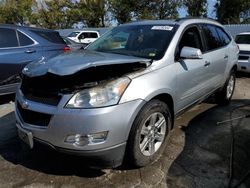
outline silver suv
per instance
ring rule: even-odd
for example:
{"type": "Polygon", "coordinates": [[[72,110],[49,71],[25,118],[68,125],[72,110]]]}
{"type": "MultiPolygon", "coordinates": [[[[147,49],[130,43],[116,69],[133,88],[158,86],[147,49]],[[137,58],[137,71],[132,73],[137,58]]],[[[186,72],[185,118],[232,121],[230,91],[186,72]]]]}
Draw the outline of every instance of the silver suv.
{"type": "Polygon", "coordinates": [[[235,83],[235,72],[237,68],[238,49],[233,39],[220,24],[212,20],[204,19],[181,19],[173,21],[164,20],[135,22],[116,27],[88,46],[86,50],[63,54],[44,62],[31,63],[23,69],[22,83],[16,97],[16,116],[19,135],[31,148],[39,142],[50,146],[58,151],[85,156],[90,160],[90,165],[102,167],[115,167],[121,165],[125,156],[135,166],[144,166],[156,160],[162,153],[167,143],[169,133],[173,126],[175,117],[179,115],[192,106],[202,101],[214,93],[216,101],[221,104],[228,104],[233,94],[235,83]]]}

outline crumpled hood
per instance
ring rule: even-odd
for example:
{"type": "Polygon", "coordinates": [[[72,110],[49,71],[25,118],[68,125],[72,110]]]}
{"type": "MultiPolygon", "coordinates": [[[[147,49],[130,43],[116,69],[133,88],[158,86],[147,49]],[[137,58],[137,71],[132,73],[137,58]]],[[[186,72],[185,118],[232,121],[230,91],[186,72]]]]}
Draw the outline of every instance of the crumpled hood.
{"type": "Polygon", "coordinates": [[[47,74],[45,73],[50,73],[61,76],[73,74],[81,70],[86,69],[91,67],[95,67],[105,65],[112,65],[132,63],[136,63],[140,62],[145,64],[149,63],[150,59],[141,58],[132,56],[120,55],[119,54],[103,53],[94,51],[84,50],[80,50],[75,52],[65,53],[57,56],[53,58],[46,61],[42,58],[40,61],[28,64],[23,70],[23,74],[24,74],[30,77],[41,76],[47,74]]]}

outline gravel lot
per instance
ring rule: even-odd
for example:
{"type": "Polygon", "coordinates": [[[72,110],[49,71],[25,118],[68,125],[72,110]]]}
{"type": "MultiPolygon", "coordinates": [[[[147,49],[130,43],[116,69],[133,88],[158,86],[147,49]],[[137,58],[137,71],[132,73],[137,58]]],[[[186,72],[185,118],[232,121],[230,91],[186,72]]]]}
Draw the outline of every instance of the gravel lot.
{"type": "MultiPolygon", "coordinates": [[[[59,188],[90,187],[164,187],[174,188],[193,187],[219,188],[228,186],[229,176],[229,169],[232,137],[231,132],[230,123],[218,125],[216,123],[230,118],[230,112],[234,109],[233,117],[237,117],[245,114],[250,113],[250,107],[246,107],[238,109],[235,108],[242,105],[250,104],[250,75],[240,75],[237,81],[237,86],[233,100],[230,106],[222,107],[216,105],[209,101],[195,107],[177,119],[175,128],[172,132],[167,148],[161,158],[154,165],[139,169],[130,169],[125,166],[115,169],[96,170],[88,168],[82,158],[62,154],[41,148],[30,151],[16,136],[15,119],[13,108],[14,104],[9,100],[13,100],[13,96],[0,97],[0,187],[6,188],[11,187],[15,188],[20,187],[30,188],[35,187],[59,188]]],[[[234,154],[232,183],[235,184],[243,177],[250,168],[250,118],[233,122],[234,132],[234,154]]],[[[250,187],[250,175],[245,180],[239,187],[250,187]]]]}

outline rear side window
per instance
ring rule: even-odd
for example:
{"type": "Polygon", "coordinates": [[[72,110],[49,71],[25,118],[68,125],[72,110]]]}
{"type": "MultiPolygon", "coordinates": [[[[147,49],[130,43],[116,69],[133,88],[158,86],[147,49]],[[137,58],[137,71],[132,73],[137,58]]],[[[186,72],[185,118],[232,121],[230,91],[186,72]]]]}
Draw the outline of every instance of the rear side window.
{"type": "Polygon", "coordinates": [[[237,44],[250,44],[250,35],[245,35],[247,34],[243,35],[244,34],[240,35],[237,35],[235,40],[237,44]]]}
{"type": "Polygon", "coordinates": [[[61,38],[58,32],[48,31],[33,30],[29,30],[32,32],[38,35],[44,39],[50,42],[58,44],[65,44],[64,40],[61,38]]]}
{"type": "Polygon", "coordinates": [[[18,42],[16,32],[14,29],[0,28],[0,48],[13,47],[18,47],[18,42]]]}
{"type": "Polygon", "coordinates": [[[231,41],[231,39],[228,35],[222,28],[216,27],[216,29],[222,42],[223,46],[224,46],[228,45],[231,41]]]}
{"type": "Polygon", "coordinates": [[[205,36],[207,47],[207,51],[209,51],[214,50],[223,46],[224,46],[224,45],[219,36],[215,26],[211,25],[203,25],[202,28],[205,36]]]}
{"type": "Polygon", "coordinates": [[[78,37],[82,39],[87,38],[98,38],[98,37],[97,33],[89,32],[85,32],[83,33],[78,37]]]}
{"type": "Polygon", "coordinates": [[[26,46],[34,44],[34,42],[28,37],[22,33],[18,31],[18,35],[20,44],[20,46],[26,46]]]}

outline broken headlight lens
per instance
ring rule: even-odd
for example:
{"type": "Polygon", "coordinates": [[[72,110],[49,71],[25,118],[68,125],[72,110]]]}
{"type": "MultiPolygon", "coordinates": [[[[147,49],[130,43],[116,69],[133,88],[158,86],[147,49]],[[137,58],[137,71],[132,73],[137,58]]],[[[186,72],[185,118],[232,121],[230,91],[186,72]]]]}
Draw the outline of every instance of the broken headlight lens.
{"type": "Polygon", "coordinates": [[[104,107],[118,104],[119,100],[129,84],[131,80],[127,77],[123,77],[112,81],[102,85],[88,89],[86,89],[75,94],[69,101],[66,106],[68,108],[91,108],[104,107]]]}

